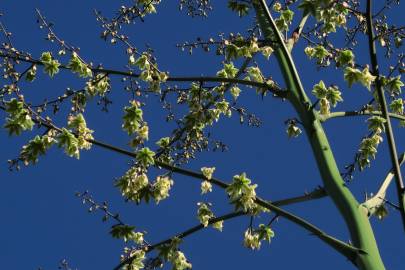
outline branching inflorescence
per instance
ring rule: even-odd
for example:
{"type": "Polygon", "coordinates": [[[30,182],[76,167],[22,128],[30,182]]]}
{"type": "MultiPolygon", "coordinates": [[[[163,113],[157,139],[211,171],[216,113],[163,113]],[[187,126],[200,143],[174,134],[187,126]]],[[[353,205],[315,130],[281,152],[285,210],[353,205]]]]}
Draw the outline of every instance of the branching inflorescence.
{"type": "MultiPolygon", "coordinates": [[[[388,1],[373,15],[370,0],[365,11],[357,0],[340,1],[326,0],[274,1],[269,5],[263,0],[228,0],[226,5],[239,16],[252,19],[252,27],[244,34],[220,33],[217,39],[197,37],[196,41],[180,43],[178,47],[189,52],[200,49],[206,53],[214,52],[222,60],[220,69],[207,76],[175,76],[159,68],[157,58],[149,45],[143,50],[136,46],[124,32],[124,26],[136,23],[144,23],[148,15],[158,12],[160,0],[136,0],[130,6],[121,6],[113,18],[106,18],[100,10],[93,11],[102,28],[101,38],[115,46],[122,46],[127,59],[123,69],[111,69],[86,58],[78,48],[63,39],[56,33],[54,25],[37,9],[39,27],[45,31],[46,39],[55,44],[55,49],[36,56],[18,49],[4,24],[0,23],[0,27],[4,40],[0,48],[4,81],[0,89],[0,109],[6,114],[4,127],[11,136],[30,131],[36,134],[22,148],[18,157],[9,161],[11,168],[20,168],[20,163],[27,165],[34,164],[54,145],[63,149],[68,156],[79,159],[81,151],[88,150],[94,145],[126,156],[132,160],[130,169],[114,182],[125,200],[138,204],[153,201],[157,204],[169,197],[174,182],[174,175],[179,174],[201,181],[201,194],[213,192],[213,185],[225,190],[225,195],[234,208],[232,212],[221,215],[214,214],[214,206],[208,202],[199,202],[197,212],[199,224],[153,245],[144,240],[144,232],[136,231],[135,226],[124,223],[119,215],[111,212],[106,203],[99,204],[86,192],[77,194],[92,210],[102,210],[103,221],[112,220],[111,235],[133,245],[126,248],[120,262],[115,269],[152,269],[168,262],[176,269],[188,269],[193,267],[180,249],[181,242],[185,237],[210,226],[222,232],[224,221],[241,216],[256,217],[270,212],[270,222],[254,228],[251,222],[244,234],[244,245],[251,249],[259,249],[262,241],[270,242],[274,235],[273,222],[279,218],[284,218],[307,230],[340,253],[360,269],[383,269],[368,217],[385,217],[385,204],[393,206],[404,216],[404,191],[400,170],[404,157],[398,158],[391,122],[397,119],[402,127],[405,122],[402,94],[403,53],[398,52],[404,36],[404,26],[388,25],[385,12],[395,1],[388,1]],[[211,130],[225,117],[238,116],[242,124],[246,121],[252,126],[260,126],[262,121],[239,102],[242,92],[255,92],[263,98],[267,95],[291,103],[296,110],[298,117],[286,118],[285,124],[288,137],[293,139],[305,132],[311,142],[324,185],[301,196],[275,201],[260,198],[256,193],[257,186],[245,173],[239,172],[228,182],[217,179],[214,175],[215,167],[204,167],[199,171],[188,170],[184,166],[204,151],[227,148],[225,143],[211,138],[211,130]],[[120,79],[129,101],[122,111],[122,130],[128,134],[128,150],[95,139],[85,120],[86,110],[96,99],[105,112],[112,103],[110,97],[116,77],[120,79]],[[339,117],[366,116],[368,133],[362,138],[353,163],[346,167],[347,171],[339,172],[321,123],[339,117]],[[349,244],[331,236],[311,223],[280,207],[329,196],[334,200],[349,228],[353,244],[349,244]],[[370,166],[383,140],[384,133],[387,133],[393,168],[377,194],[360,204],[349,191],[344,180],[353,179],[356,168],[361,171],[370,166]],[[71,72],[81,80],[83,87],[79,89],[66,88],[62,95],[42,98],[43,102],[32,102],[25,98],[22,80],[33,83],[42,76],[40,70],[52,78],[63,72],[71,72]],[[338,85],[319,79],[309,91],[305,92],[291,54],[299,42],[307,44],[303,52],[318,69],[338,70],[346,83],[338,85]],[[146,120],[144,108],[154,96],[167,113],[166,121],[175,123],[175,129],[152,143],[149,139],[150,126],[146,120]],[[360,86],[370,92],[370,101],[345,111],[335,111],[335,107],[344,105],[342,89],[360,86]],[[355,56],[359,46],[358,35],[368,36],[371,64],[361,63],[355,56]],[[385,49],[385,56],[394,59],[387,70],[378,69],[376,41],[385,49]],[[266,72],[266,63],[275,58],[282,70],[284,81],[278,81],[266,72]],[[386,197],[386,189],[395,174],[399,200],[399,207],[386,197]],[[334,35],[343,33],[345,42],[335,42],[334,35]],[[65,125],[55,124],[62,114],[65,125]],[[159,174],[151,180],[150,173],[153,169],[159,174]],[[69,109],[62,109],[68,103],[69,109]]],[[[181,0],[178,7],[192,17],[208,17],[214,5],[206,0],[185,1],[181,0]]]]}

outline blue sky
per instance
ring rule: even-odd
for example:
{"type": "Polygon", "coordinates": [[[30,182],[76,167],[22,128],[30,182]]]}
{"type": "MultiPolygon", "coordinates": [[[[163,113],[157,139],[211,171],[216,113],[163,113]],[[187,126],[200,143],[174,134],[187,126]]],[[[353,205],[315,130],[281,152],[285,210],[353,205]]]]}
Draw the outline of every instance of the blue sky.
{"type": "MultiPolygon", "coordinates": [[[[196,217],[197,201],[212,201],[214,213],[221,215],[232,210],[223,191],[216,187],[209,196],[201,197],[199,181],[178,175],[174,176],[175,184],[170,198],[157,205],[139,205],[125,202],[112,183],[128,169],[129,158],[96,147],[82,152],[80,160],[69,158],[59,149],[53,148],[37,165],[23,168],[18,172],[8,172],[6,160],[17,156],[20,148],[38,131],[11,138],[0,128],[0,211],[2,215],[0,238],[2,245],[0,255],[1,267],[5,269],[56,269],[59,261],[65,257],[74,269],[112,269],[118,262],[123,246],[120,240],[112,239],[108,233],[112,223],[101,223],[101,213],[88,214],[86,207],[74,195],[76,191],[88,190],[98,202],[108,201],[111,211],[119,213],[124,221],[147,233],[146,239],[153,244],[199,223],[196,217]]],[[[256,95],[254,89],[244,89],[239,102],[263,121],[262,127],[256,128],[240,125],[237,115],[224,119],[210,129],[214,138],[223,140],[229,148],[228,152],[203,153],[185,167],[197,170],[203,166],[216,166],[215,176],[229,182],[233,175],[245,172],[258,186],[257,193],[264,198],[274,200],[300,195],[322,184],[306,136],[288,140],[283,121],[296,116],[289,103],[268,97],[262,98],[256,95]]],[[[315,269],[350,269],[351,265],[343,257],[301,228],[281,218],[273,227],[276,235],[270,245],[264,243],[259,251],[254,252],[242,247],[243,234],[251,221],[247,216],[225,222],[222,234],[209,228],[186,238],[181,248],[196,269],[295,269],[299,267],[315,269]]],[[[104,67],[123,70],[128,60],[121,45],[113,46],[99,38],[101,29],[93,14],[94,7],[110,17],[122,5],[132,1],[46,1],[17,1],[5,0],[0,4],[1,20],[12,33],[15,46],[37,57],[44,51],[57,51],[57,46],[44,40],[45,32],[40,30],[36,23],[35,8],[39,8],[44,15],[55,24],[55,30],[64,39],[81,48],[81,56],[88,61],[103,63],[104,67]]],[[[176,43],[217,37],[220,33],[245,33],[246,28],[253,25],[252,16],[241,19],[227,10],[224,3],[216,4],[208,19],[191,18],[178,10],[177,1],[163,1],[158,10],[158,14],[147,17],[146,22],[128,26],[125,30],[133,43],[143,51],[146,43],[154,49],[161,70],[168,70],[171,75],[214,75],[221,67],[222,58],[196,50],[191,56],[175,47],[176,43]]],[[[121,129],[122,107],[127,104],[130,97],[117,78],[112,81],[111,105],[109,113],[101,112],[95,101],[91,101],[85,115],[96,139],[128,149],[129,138],[121,129]]],[[[355,85],[351,90],[345,85],[341,71],[332,69],[318,71],[302,52],[304,46],[299,44],[293,54],[304,85],[308,92],[320,79],[340,86],[345,102],[335,110],[355,110],[371,98],[366,89],[355,85]]],[[[331,120],[324,125],[340,169],[351,162],[361,139],[368,132],[364,117],[331,120]]],[[[392,209],[389,216],[382,222],[371,219],[386,269],[400,269],[402,248],[405,239],[399,215],[392,209]]],[[[330,199],[324,199],[285,207],[290,211],[307,219],[330,234],[347,241],[349,237],[344,223],[330,199]]],[[[25,96],[34,103],[40,102],[46,97],[55,97],[63,93],[66,87],[79,90],[85,82],[64,71],[51,80],[39,71],[41,78],[35,83],[22,85],[25,96]]],[[[357,174],[350,187],[361,201],[365,192],[374,192],[391,167],[386,145],[382,145],[372,168],[357,174]]],[[[160,137],[170,135],[174,123],[164,123],[165,115],[155,97],[151,96],[145,109],[145,118],[150,126],[150,145],[160,137]]],[[[280,75],[274,57],[268,63],[261,57],[257,57],[264,73],[280,80],[280,75]]],[[[403,130],[395,129],[399,153],[404,152],[403,130]]],[[[55,120],[60,126],[66,123],[65,114],[69,107],[66,103],[55,120]]],[[[364,42],[355,59],[368,61],[364,42]]],[[[400,21],[400,7],[390,13],[393,21],[400,21]]],[[[396,202],[395,191],[392,185],[388,198],[396,202]]],[[[255,224],[269,222],[269,216],[263,215],[255,224]]]]}

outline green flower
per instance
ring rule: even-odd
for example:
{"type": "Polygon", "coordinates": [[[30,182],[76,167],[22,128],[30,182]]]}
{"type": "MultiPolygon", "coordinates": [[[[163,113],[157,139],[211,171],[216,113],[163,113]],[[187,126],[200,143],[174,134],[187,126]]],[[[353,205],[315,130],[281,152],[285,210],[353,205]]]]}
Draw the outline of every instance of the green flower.
{"type": "Polygon", "coordinates": [[[6,122],[4,128],[8,130],[9,135],[20,135],[22,131],[32,130],[34,123],[32,119],[28,110],[24,108],[24,103],[14,98],[9,101],[5,102],[6,112],[8,113],[8,117],[6,117],[6,122]]]}
{"type": "Polygon", "coordinates": [[[137,162],[144,166],[145,167],[149,167],[149,166],[154,164],[154,155],[156,154],[147,147],[145,147],[143,148],[137,152],[136,156],[137,162]]]}
{"type": "Polygon", "coordinates": [[[155,182],[152,187],[152,191],[153,197],[155,200],[157,205],[161,200],[167,199],[165,198],[169,197],[169,192],[174,183],[174,181],[167,176],[158,176],[155,182]]]}
{"type": "Polygon", "coordinates": [[[362,73],[362,77],[360,78],[360,82],[369,90],[370,90],[371,84],[375,81],[376,77],[377,76],[373,76],[369,71],[369,69],[367,65],[363,70],[362,73]]]}
{"type": "Polygon", "coordinates": [[[295,121],[289,121],[286,132],[287,132],[288,138],[294,138],[299,136],[302,132],[302,130],[296,125],[295,121]]]}
{"type": "Polygon", "coordinates": [[[215,172],[215,167],[202,167],[201,170],[202,173],[207,180],[211,180],[214,170],[215,172]]]}
{"type": "Polygon", "coordinates": [[[235,204],[235,209],[242,209],[245,211],[249,211],[253,210],[256,206],[255,202],[256,194],[255,189],[257,188],[257,184],[251,185],[251,180],[247,178],[245,172],[240,175],[234,175],[232,183],[225,189],[229,197],[230,197],[231,203],[235,204]]]}
{"type": "Polygon", "coordinates": [[[350,88],[353,84],[354,83],[359,82],[362,80],[363,74],[360,70],[353,68],[349,67],[346,67],[345,71],[344,69],[344,79],[348,84],[350,88]]]}
{"type": "Polygon", "coordinates": [[[75,135],[68,130],[64,128],[63,128],[57,137],[58,145],[60,147],[64,147],[65,152],[68,156],[73,157],[79,159],[80,155],[79,148],[80,150],[79,144],[79,140],[75,136],[75,135]]]}
{"type": "Polygon", "coordinates": [[[122,128],[126,131],[127,131],[128,135],[134,134],[134,133],[138,132],[142,122],[143,122],[143,112],[141,108],[139,108],[138,104],[136,101],[132,101],[130,106],[128,106],[124,107],[124,111],[125,113],[123,117],[123,121],[122,128]]]}
{"type": "Polygon", "coordinates": [[[77,54],[76,52],[73,52],[70,60],[68,64],[68,68],[70,68],[72,72],[76,73],[81,77],[85,78],[88,77],[92,77],[92,70],[88,67],[86,63],[83,62],[77,54]]]}
{"type": "Polygon", "coordinates": [[[51,78],[52,77],[59,72],[60,62],[59,64],[58,60],[53,59],[51,53],[49,52],[45,52],[43,53],[42,54],[40,60],[44,66],[44,72],[48,74],[51,78]]]}
{"type": "Polygon", "coordinates": [[[354,64],[353,63],[354,56],[351,50],[342,50],[341,52],[340,50],[336,59],[337,66],[342,66],[354,64]]]}
{"type": "Polygon", "coordinates": [[[212,192],[212,184],[208,181],[205,181],[201,182],[201,194],[205,194],[209,192],[212,192]]]}
{"type": "Polygon", "coordinates": [[[196,204],[199,206],[197,214],[199,220],[201,224],[205,227],[207,227],[209,223],[209,220],[215,217],[215,216],[209,207],[209,205],[208,204],[199,202],[199,203],[196,204]]]}

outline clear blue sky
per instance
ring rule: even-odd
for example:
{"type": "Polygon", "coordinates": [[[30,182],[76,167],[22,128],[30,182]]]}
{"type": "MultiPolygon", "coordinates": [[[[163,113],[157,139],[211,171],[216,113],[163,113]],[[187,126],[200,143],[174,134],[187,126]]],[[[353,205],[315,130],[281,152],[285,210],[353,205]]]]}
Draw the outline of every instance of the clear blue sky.
{"type": "MultiPolygon", "coordinates": [[[[214,192],[201,198],[199,181],[178,175],[174,177],[175,183],[171,196],[157,207],[153,204],[137,206],[131,203],[125,203],[112,182],[128,169],[129,158],[95,147],[90,151],[82,151],[80,161],[67,157],[60,149],[54,148],[34,166],[24,167],[20,172],[8,172],[6,160],[17,156],[20,148],[34,133],[26,133],[17,138],[7,136],[5,129],[0,129],[0,211],[2,215],[0,224],[0,268],[5,269],[56,269],[59,261],[65,257],[72,267],[79,269],[112,269],[118,262],[123,246],[120,240],[112,239],[108,233],[112,223],[101,223],[101,213],[88,214],[86,207],[74,195],[76,191],[89,190],[96,201],[108,201],[112,212],[118,212],[126,223],[135,225],[138,230],[147,231],[146,239],[153,244],[199,223],[196,217],[197,201],[212,201],[214,213],[220,215],[233,210],[228,203],[224,191],[214,187],[214,192]]],[[[253,89],[245,89],[240,97],[241,103],[263,121],[262,127],[256,128],[240,125],[236,115],[229,119],[223,119],[211,129],[214,138],[223,140],[229,147],[229,152],[202,153],[197,160],[191,162],[186,167],[197,170],[203,166],[216,166],[215,176],[229,182],[233,175],[245,172],[258,186],[257,193],[265,199],[274,200],[300,195],[322,184],[306,136],[288,140],[283,121],[296,116],[290,104],[268,97],[262,100],[253,89]]],[[[220,233],[209,228],[186,238],[181,248],[196,269],[351,269],[351,265],[340,255],[303,229],[282,219],[274,224],[275,237],[270,245],[264,243],[259,251],[254,252],[242,247],[243,233],[251,220],[247,217],[241,217],[224,223],[224,231],[220,233]]],[[[40,30],[36,23],[35,8],[39,8],[46,17],[55,24],[55,30],[62,38],[81,49],[81,57],[96,64],[101,63],[107,68],[123,69],[128,60],[121,45],[112,46],[99,38],[101,29],[93,14],[94,7],[111,17],[121,5],[132,1],[26,1],[2,0],[0,6],[1,20],[12,33],[15,46],[37,57],[44,51],[55,51],[58,47],[44,40],[45,32],[40,30]]],[[[246,28],[253,25],[252,16],[241,19],[227,10],[224,1],[216,1],[214,10],[208,19],[192,19],[183,12],[178,12],[177,1],[163,1],[158,10],[158,14],[147,17],[146,22],[124,28],[130,39],[141,51],[148,43],[155,51],[161,70],[168,70],[171,75],[213,75],[220,68],[222,59],[197,49],[192,56],[176,48],[175,44],[202,38],[216,37],[221,33],[245,33],[246,28]]],[[[95,139],[126,148],[129,138],[121,129],[122,107],[127,104],[129,97],[118,79],[114,79],[111,97],[113,101],[108,114],[101,111],[95,100],[90,103],[86,115],[89,127],[95,130],[95,139]]],[[[340,85],[346,102],[335,110],[355,110],[370,98],[366,88],[356,86],[349,90],[343,81],[343,74],[338,70],[317,71],[302,53],[303,46],[298,46],[294,54],[306,91],[321,80],[340,85]]],[[[364,117],[331,120],[325,126],[340,169],[352,161],[360,140],[368,132],[364,117]]],[[[404,254],[403,245],[405,239],[399,215],[392,209],[384,222],[372,220],[381,253],[387,269],[401,269],[404,254]]],[[[329,198],[286,207],[292,212],[309,220],[327,232],[345,241],[349,239],[345,225],[329,198]]],[[[64,71],[51,80],[39,71],[41,77],[35,84],[22,84],[25,97],[34,103],[63,94],[66,87],[79,90],[85,82],[64,71]]],[[[355,181],[349,186],[362,201],[365,192],[375,192],[390,167],[387,147],[382,145],[372,168],[355,175],[355,181]]],[[[174,125],[164,123],[165,115],[155,97],[150,97],[150,104],[145,107],[145,118],[150,126],[150,145],[160,137],[169,135],[174,125]]],[[[267,64],[260,56],[259,61],[265,74],[281,79],[274,58],[267,64]]],[[[404,131],[397,129],[396,134],[400,154],[404,151],[404,131]]],[[[360,61],[367,61],[366,45],[362,39],[362,48],[355,57],[360,61]]],[[[64,114],[69,107],[67,103],[62,108],[62,113],[54,119],[60,125],[65,124],[64,114]]],[[[391,12],[392,20],[401,23],[400,7],[391,12]]],[[[268,222],[269,216],[263,215],[255,224],[268,222]]],[[[396,202],[395,191],[391,186],[389,197],[396,202]]]]}

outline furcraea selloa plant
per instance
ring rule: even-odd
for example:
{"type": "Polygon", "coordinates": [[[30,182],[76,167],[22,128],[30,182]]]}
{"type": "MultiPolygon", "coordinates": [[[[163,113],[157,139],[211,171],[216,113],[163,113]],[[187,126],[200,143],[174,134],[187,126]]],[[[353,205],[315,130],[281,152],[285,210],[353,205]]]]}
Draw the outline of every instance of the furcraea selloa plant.
{"type": "MultiPolygon", "coordinates": [[[[303,228],[334,249],[359,269],[385,269],[369,219],[375,217],[381,219],[386,216],[388,206],[398,211],[399,220],[405,227],[404,188],[400,168],[405,156],[398,156],[394,131],[405,124],[401,75],[404,70],[402,47],[405,28],[392,23],[387,14],[392,7],[400,8],[399,1],[315,0],[288,1],[242,0],[217,1],[216,5],[225,5],[243,20],[250,20],[252,27],[241,33],[219,34],[217,38],[201,38],[176,45],[182,50],[190,52],[200,49],[208,54],[214,54],[222,68],[212,71],[212,76],[173,76],[169,69],[163,70],[150,46],[143,50],[136,46],[125,32],[127,25],[142,23],[147,27],[148,16],[154,16],[164,4],[157,0],[136,0],[118,9],[115,17],[108,18],[96,9],[94,14],[102,29],[101,38],[113,46],[124,48],[127,61],[122,69],[111,69],[87,58],[85,54],[61,37],[40,10],[36,10],[39,26],[46,34],[46,39],[54,44],[54,50],[35,55],[16,46],[8,29],[2,24],[3,41],[0,49],[3,71],[0,108],[4,111],[4,127],[11,136],[32,132],[32,137],[22,148],[17,158],[9,161],[11,169],[20,169],[20,164],[33,165],[52,147],[60,147],[68,156],[79,159],[80,153],[91,149],[93,145],[127,156],[132,162],[127,171],[114,182],[125,200],[136,204],[159,203],[168,198],[177,173],[201,181],[202,197],[217,187],[224,190],[234,211],[223,215],[214,215],[215,205],[208,202],[198,202],[196,213],[200,224],[160,242],[150,244],[144,234],[122,220],[120,216],[110,211],[106,204],[97,203],[87,192],[76,194],[93,209],[104,212],[104,220],[112,219],[111,236],[125,241],[128,245],[115,269],[151,269],[169,264],[175,269],[190,269],[192,264],[181,250],[181,243],[187,236],[210,226],[222,232],[225,221],[240,216],[249,216],[251,221],[244,234],[244,247],[256,250],[275,236],[273,226],[278,218],[285,219],[303,228]],[[242,105],[242,92],[255,93],[263,98],[271,97],[291,105],[297,114],[285,120],[286,134],[292,139],[306,135],[319,170],[321,182],[319,187],[301,196],[274,201],[270,198],[261,198],[255,192],[261,188],[241,168],[230,181],[223,181],[215,177],[215,166],[204,167],[196,171],[188,169],[201,152],[212,150],[228,150],[225,143],[210,139],[217,123],[228,117],[236,117],[252,126],[260,126],[260,120],[242,105]],[[125,86],[123,95],[130,100],[122,110],[122,130],[129,135],[128,150],[98,140],[86,123],[86,109],[97,102],[105,112],[112,105],[111,92],[118,90],[114,83],[125,86]],[[340,171],[322,124],[336,117],[352,117],[367,118],[368,131],[359,141],[358,151],[353,153],[354,161],[340,171]],[[308,221],[285,210],[282,206],[330,196],[348,227],[350,242],[337,239],[308,221]],[[349,184],[355,172],[365,170],[373,164],[380,146],[386,142],[391,158],[386,167],[392,168],[378,190],[362,202],[354,197],[349,184]],[[73,72],[84,86],[77,90],[69,88],[59,97],[46,97],[44,102],[35,105],[24,96],[25,85],[32,84],[46,76],[54,78],[62,72],[73,72]],[[166,121],[175,123],[175,129],[165,134],[158,134],[159,140],[150,140],[146,109],[151,99],[159,101],[166,114],[166,121]],[[336,73],[340,84],[319,78],[312,88],[304,89],[305,70],[297,70],[293,55],[300,56],[323,72],[336,73]],[[352,86],[360,87],[370,95],[368,101],[355,108],[347,106],[348,111],[337,111],[335,107],[344,108],[343,95],[352,86]],[[268,68],[272,61],[276,63],[282,76],[273,76],[268,68]],[[270,221],[254,226],[252,220],[260,216],[270,217],[270,221]],[[386,192],[392,181],[397,195],[389,199],[386,192]],[[64,119],[64,125],[59,125],[60,119],[64,119]]],[[[208,0],[180,0],[175,4],[192,17],[208,17],[215,6],[208,0]]]]}

